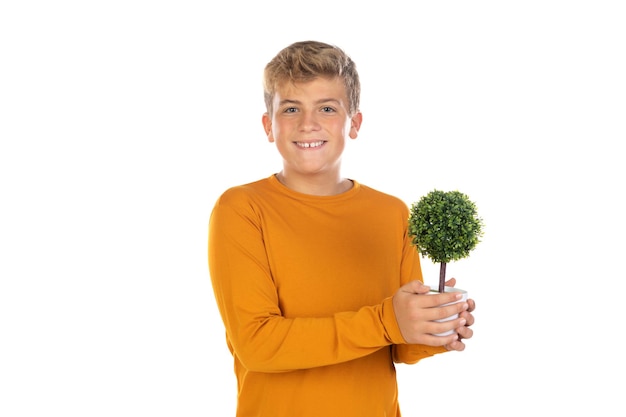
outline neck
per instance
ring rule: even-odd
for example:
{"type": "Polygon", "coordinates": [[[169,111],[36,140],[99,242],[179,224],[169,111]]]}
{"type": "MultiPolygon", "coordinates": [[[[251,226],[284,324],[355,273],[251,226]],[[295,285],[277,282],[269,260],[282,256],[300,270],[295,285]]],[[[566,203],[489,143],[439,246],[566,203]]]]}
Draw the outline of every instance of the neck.
{"type": "Polygon", "coordinates": [[[351,189],[353,185],[352,181],[348,179],[339,177],[331,179],[315,177],[307,177],[303,178],[285,175],[282,171],[276,174],[276,178],[286,187],[298,192],[311,195],[326,196],[341,194],[351,189]]]}

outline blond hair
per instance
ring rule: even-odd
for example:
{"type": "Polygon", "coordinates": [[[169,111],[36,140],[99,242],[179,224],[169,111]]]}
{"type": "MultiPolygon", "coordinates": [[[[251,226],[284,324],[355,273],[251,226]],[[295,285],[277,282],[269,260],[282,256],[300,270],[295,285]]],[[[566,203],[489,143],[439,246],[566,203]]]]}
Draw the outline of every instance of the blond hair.
{"type": "Polygon", "coordinates": [[[360,83],[356,65],[346,53],[336,46],[316,41],[304,41],[294,43],[281,50],[265,67],[263,81],[265,105],[268,112],[272,113],[272,104],[276,89],[288,82],[307,82],[319,77],[325,77],[330,78],[339,77],[343,80],[348,98],[349,111],[352,116],[359,111],[360,99],[360,83]]]}

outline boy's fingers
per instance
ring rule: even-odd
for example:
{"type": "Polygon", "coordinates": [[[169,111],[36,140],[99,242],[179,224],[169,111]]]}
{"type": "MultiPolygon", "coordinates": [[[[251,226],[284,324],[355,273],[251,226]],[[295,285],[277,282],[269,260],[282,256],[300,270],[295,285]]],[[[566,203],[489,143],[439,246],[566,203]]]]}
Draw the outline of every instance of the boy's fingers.
{"type": "Polygon", "coordinates": [[[417,280],[414,280],[404,285],[401,289],[402,291],[415,294],[424,294],[429,292],[430,291],[430,287],[426,285],[424,285],[421,281],[417,280]]]}

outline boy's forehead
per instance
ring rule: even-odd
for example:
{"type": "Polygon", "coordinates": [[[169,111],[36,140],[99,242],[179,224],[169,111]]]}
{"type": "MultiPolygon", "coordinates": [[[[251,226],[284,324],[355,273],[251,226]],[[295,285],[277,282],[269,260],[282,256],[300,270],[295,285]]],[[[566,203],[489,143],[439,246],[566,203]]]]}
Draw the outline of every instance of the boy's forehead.
{"type": "Polygon", "coordinates": [[[302,81],[296,81],[290,80],[276,85],[274,99],[283,100],[301,96],[314,96],[319,95],[324,97],[343,101],[347,99],[347,92],[344,84],[339,77],[317,77],[310,80],[302,81]]]}

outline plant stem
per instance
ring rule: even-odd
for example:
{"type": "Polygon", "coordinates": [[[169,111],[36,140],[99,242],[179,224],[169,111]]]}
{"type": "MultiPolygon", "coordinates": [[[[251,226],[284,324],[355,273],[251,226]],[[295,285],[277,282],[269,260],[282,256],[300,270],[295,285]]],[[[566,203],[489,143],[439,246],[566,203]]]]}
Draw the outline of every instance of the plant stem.
{"type": "Polygon", "coordinates": [[[439,286],[439,290],[440,294],[445,292],[445,287],[446,267],[446,263],[441,261],[440,266],[439,286]]]}

